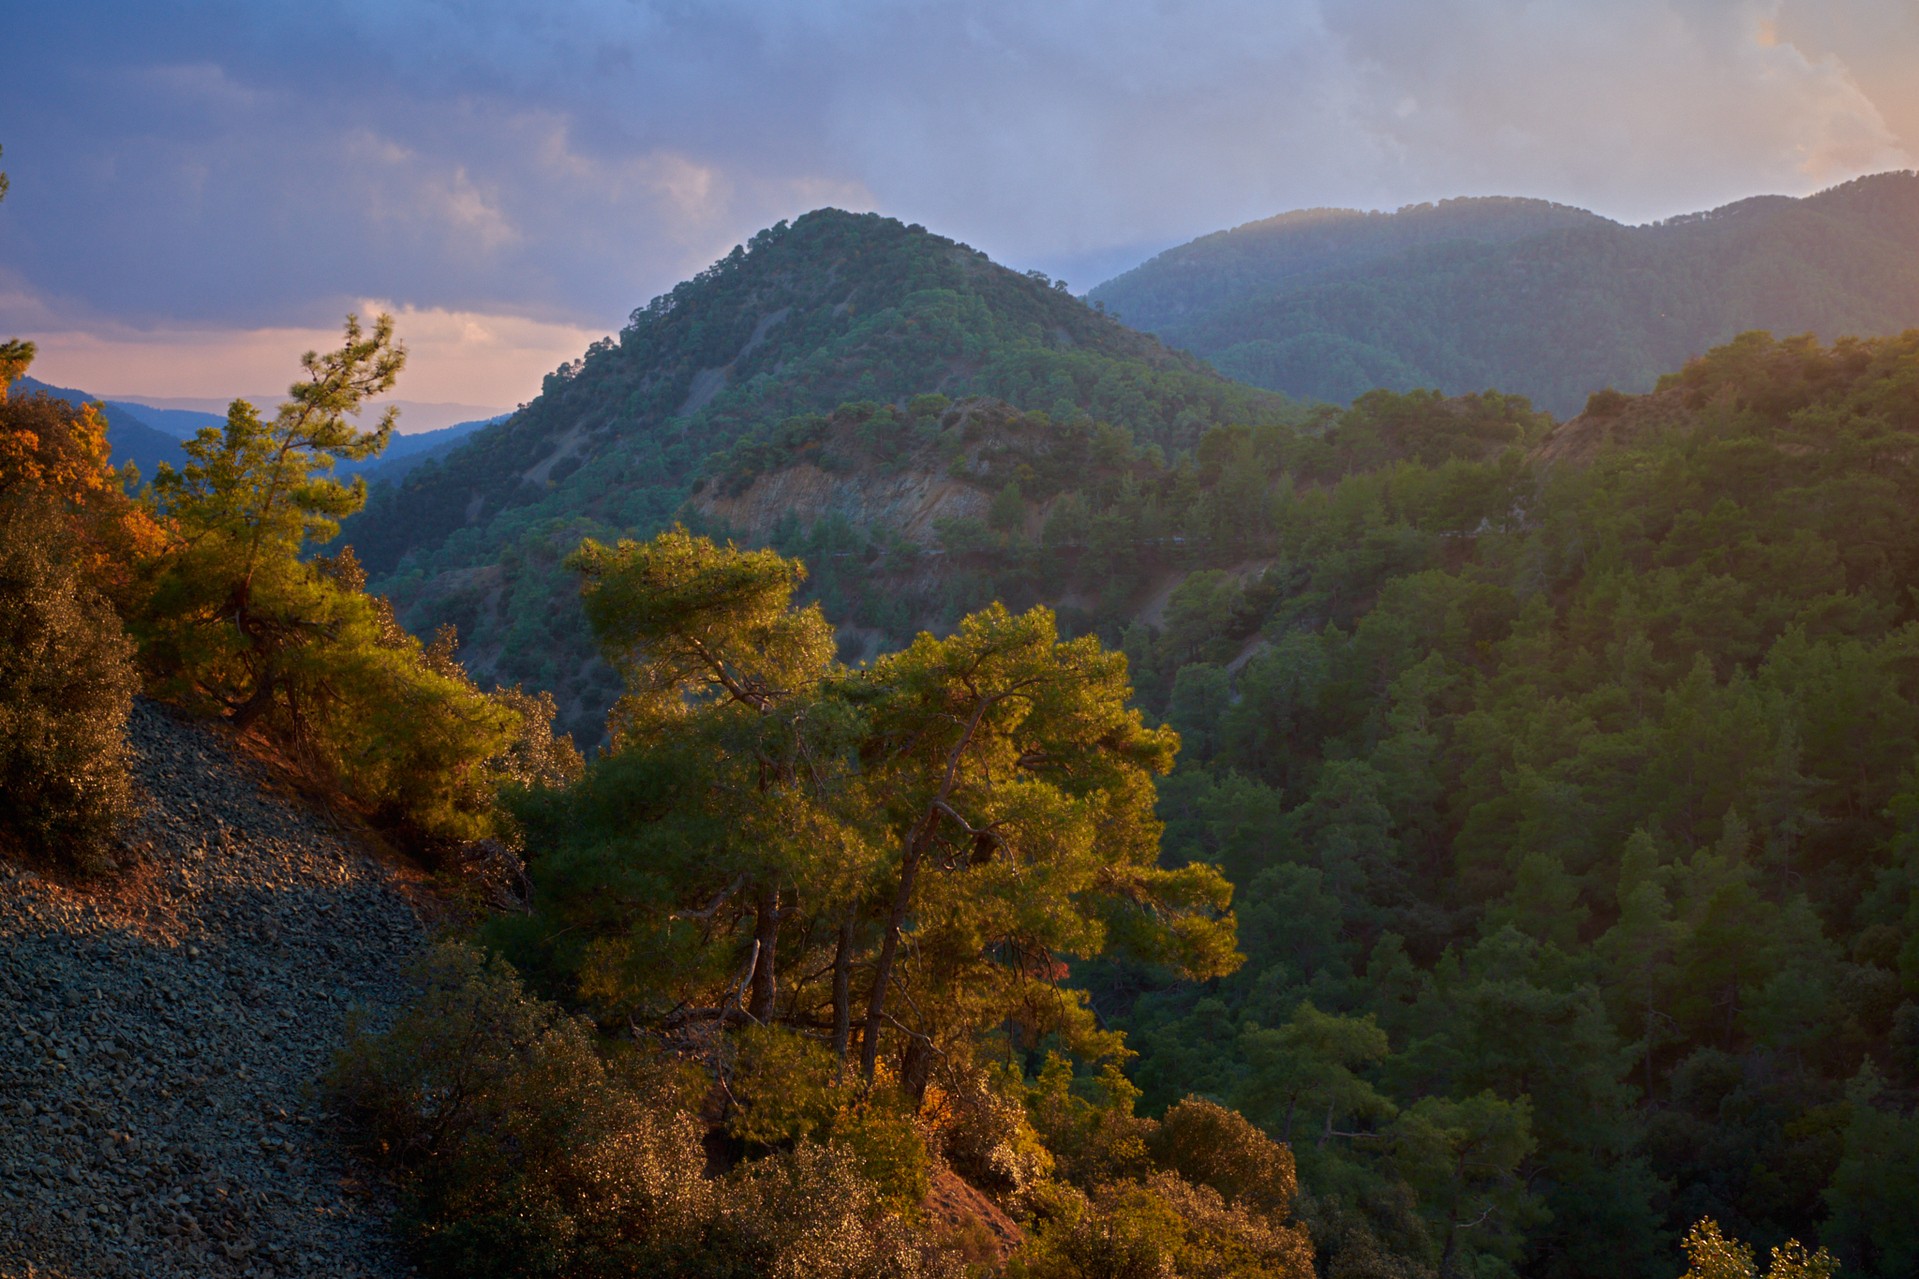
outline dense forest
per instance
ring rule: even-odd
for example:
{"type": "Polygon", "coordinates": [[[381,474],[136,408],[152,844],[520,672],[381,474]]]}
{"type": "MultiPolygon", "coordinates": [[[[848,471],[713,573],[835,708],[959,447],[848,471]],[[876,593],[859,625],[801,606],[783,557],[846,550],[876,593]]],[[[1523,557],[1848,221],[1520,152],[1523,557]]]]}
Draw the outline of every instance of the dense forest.
{"type": "Polygon", "coordinates": [[[893,401],[929,393],[994,395],[1025,408],[1111,420],[1169,448],[1189,447],[1211,425],[1288,420],[1299,408],[1281,396],[1237,384],[1090,309],[1052,281],[1008,271],[965,246],[888,218],[823,210],[764,231],[707,270],[634,312],[627,327],[547,378],[541,395],[509,420],[375,492],[346,534],[377,583],[419,632],[451,621],[466,639],[469,666],[489,677],[535,682],[556,693],[567,725],[585,740],[595,740],[618,683],[595,649],[559,562],[582,537],[654,531],[669,523],[712,453],[793,416],[854,400],[893,401]]]}
{"type": "MultiPolygon", "coordinates": [[[[1149,1112],[1192,1092],[1230,1103],[1292,1146],[1301,1166],[1302,1209],[1322,1249],[1429,1262],[1464,1251],[1476,1272],[1650,1274],[1687,1224],[1707,1214],[1765,1243],[1817,1233],[1858,1274],[1905,1274],[1919,1263],[1907,1203],[1919,1168],[1919,886],[1914,870],[1919,695],[1911,453],[1919,432],[1919,336],[1829,346],[1750,334],[1669,376],[1648,396],[1603,395],[1563,427],[1509,397],[1374,394],[1311,428],[1219,429],[1171,465],[1114,451],[1104,469],[1074,457],[1034,486],[1046,514],[1002,503],[1002,518],[944,526],[950,608],[984,598],[1078,598],[1077,620],[1126,652],[1142,704],[1181,733],[1180,767],[1159,788],[1167,864],[1218,864],[1232,882],[1246,966],[1200,986],[1115,960],[1079,968],[1096,1010],[1139,1054],[1129,1071],[1149,1112]],[[1161,578],[1178,582],[1152,621],[1129,618],[1126,602],[1161,578]]],[[[915,578],[894,541],[831,521],[775,533],[788,549],[822,556],[821,595],[883,627],[915,578]]]]}
{"type": "Polygon", "coordinates": [[[1634,227],[1540,200],[1455,199],[1385,214],[1338,210],[1302,211],[1220,232],[1173,249],[1090,292],[1089,297],[1133,325],[1201,355],[1232,377],[1304,398],[1346,403],[1369,389],[1437,387],[1456,394],[1492,387],[1523,394],[1560,416],[1576,413],[1590,392],[1609,387],[1639,393],[1690,357],[1750,329],[1823,336],[1894,334],[1919,323],[1919,174],[1886,172],[1800,199],[1761,196],[1704,213],[1634,227]]]}

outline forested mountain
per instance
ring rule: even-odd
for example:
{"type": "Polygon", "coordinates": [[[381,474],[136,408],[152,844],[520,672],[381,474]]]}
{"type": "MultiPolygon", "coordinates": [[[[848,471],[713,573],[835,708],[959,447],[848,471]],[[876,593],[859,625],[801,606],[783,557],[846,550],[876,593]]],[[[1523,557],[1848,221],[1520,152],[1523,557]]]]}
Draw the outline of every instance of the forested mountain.
{"type": "Polygon", "coordinates": [[[476,432],[505,420],[503,416],[462,422],[431,430],[395,435],[383,453],[363,463],[349,463],[338,467],[337,473],[343,475],[364,474],[371,483],[385,482],[395,483],[414,469],[430,460],[445,457],[476,432]]]}
{"type": "Polygon", "coordinates": [[[1559,415],[1571,415],[1596,390],[1646,391],[1660,374],[1750,328],[1823,336],[1891,334],[1919,325],[1919,174],[1886,172],[1803,198],[1760,197],[1646,226],[1627,226],[1578,210],[1528,199],[1456,199],[1387,214],[1311,209],[1219,232],[1174,249],[1092,290],[1088,297],[1133,325],[1203,356],[1230,376],[1306,398],[1345,402],[1371,388],[1437,387],[1456,393],[1493,387],[1524,394],[1559,415]]]}
{"type": "Polygon", "coordinates": [[[905,403],[924,394],[985,394],[1065,420],[1098,418],[1170,450],[1190,446],[1207,428],[1227,422],[1273,423],[1299,414],[1282,396],[1230,382],[1201,363],[1099,314],[1047,280],[1002,269],[968,247],[884,217],[823,210],[762,232],[710,269],[633,313],[629,326],[546,378],[541,395],[514,416],[384,491],[350,524],[345,537],[418,629],[454,621],[465,639],[468,665],[488,675],[553,688],[582,736],[594,738],[617,681],[596,659],[569,582],[554,568],[581,536],[654,531],[672,519],[710,456],[799,416],[858,401],[905,403]]]}
{"type": "MultiPolygon", "coordinates": [[[[1310,428],[1219,428],[1176,464],[1061,438],[1035,453],[1036,424],[974,404],[948,410],[948,474],[976,477],[975,515],[948,515],[917,557],[900,549],[903,507],[877,500],[857,526],[844,496],[813,526],[785,520],[769,536],[809,560],[829,610],[884,628],[917,583],[937,582],[949,601],[1048,599],[1125,650],[1142,702],[1181,732],[1180,768],[1160,789],[1167,864],[1217,863],[1233,882],[1247,966],[1207,986],[1171,983],[1148,968],[1103,962],[1077,974],[1139,1055],[1131,1072],[1151,1109],[1196,1092],[1235,1105],[1296,1151],[1307,1219],[1333,1268],[1397,1254],[1415,1275],[1444,1256],[1452,1272],[1582,1276],[1659,1274],[1681,1230],[1704,1215],[1764,1244],[1817,1234],[1858,1275],[1908,1275],[1919,1266],[1910,1206],[1919,1170],[1919,729],[1919,533],[1919,335],[1834,346],[1750,334],[1669,376],[1648,396],[1603,395],[1563,426],[1506,397],[1373,394],[1310,428]],[[1001,475],[1033,476],[1013,499],[1001,475]]],[[[752,500],[875,440],[842,414],[779,461],[744,457],[701,506],[762,531],[752,500]]]]}

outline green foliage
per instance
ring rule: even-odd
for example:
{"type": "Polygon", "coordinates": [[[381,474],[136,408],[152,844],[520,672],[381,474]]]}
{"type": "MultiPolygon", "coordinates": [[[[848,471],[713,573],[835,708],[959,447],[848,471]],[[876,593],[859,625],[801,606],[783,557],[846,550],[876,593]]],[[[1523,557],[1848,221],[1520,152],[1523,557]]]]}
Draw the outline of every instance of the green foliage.
{"type": "Polygon", "coordinates": [[[873,1183],[886,1205],[910,1218],[916,1216],[929,1191],[931,1161],[916,1102],[895,1090],[877,1090],[843,1107],[832,1122],[831,1145],[852,1154],[862,1175],[873,1183]]]}
{"type": "MultiPolygon", "coordinates": [[[[810,559],[813,598],[831,601],[837,619],[882,632],[890,644],[905,645],[919,629],[948,630],[962,615],[998,598],[1012,606],[1072,594],[1071,628],[1121,640],[1143,702],[1167,707],[1175,672],[1198,659],[1220,667],[1240,665],[1262,646],[1262,623],[1276,632],[1275,603],[1309,624],[1328,614],[1348,625],[1392,574],[1438,566],[1461,537],[1511,522],[1527,481],[1519,449],[1539,437],[1548,420],[1519,398],[1487,393],[1449,399],[1423,393],[1369,395],[1353,408],[1315,422],[1221,427],[1204,431],[1191,453],[1172,458],[1118,426],[1085,418],[1059,420],[984,400],[960,401],[947,412],[937,440],[882,450],[851,424],[864,407],[849,404],[806,428],[804,444],[758,441],[715,461],[710,483],[727,494],[742,476],[781,473],[780,484],[807,484],[795,468],[828,464],[872,480],[901,471],[967,486],[971,513],[933,519],[941,565],[888,528],[856,525],[835,512],[809,526],[792,517],[767,533],[778,550],[810,559]],[[1319,570],[1309,592],[1295,592],[1302,559],[1319,570]],[[1142,600],[1163,592],[1150,625],[1137,621],[1142,600]],[[1336,529],[1326,522],[1328,500],[1338,503],[1336,529]],[[1340,481],[1330,500],[1321,486],[1340,481]]],[[[1180,725],[1190,755],[1216,752],[1217,708],[1201,698],[1180,725]]],[[[694,506],[721,521],[731,498],[700,498],[694,506]]]]}
{"type": "Polygon", "coordinates": [[[1853,1268],[1889,1275],[1910,1272],[1919,1262],[1919,1228],[1906,1208],[1913,1185],[1919,1184],[1919,1116],[1903,1111],[1887,1095],[1883,1078],[1869,1061],[1845,1090],[1849,1116],[1843,1131],[1843,1151],[1824,1195],[1831,1214],[1824,1233],[1841,1255],[1863,1263],[1853,1268]]]}
{"type": "Polygon", "coordinates": [[[345,486],[325,475],[336,461],[364,459],[378,453],[392,433],[392,409],[374,431],[361,431],[348,419],[364,401],[391,388],[404,362],[405,352],[393,342],[391,318],[381,316],[369,334],[349,315],[342,348],[323,357],[310,352],[302,358],[308,374],[269,424],[245,401],[233,402],[224,429],[205,428],[183,446],[191,460],[182,472],[163,465],[152,484],[156,508],[179,532],[168,564],[163,567],[144,642],[171,683],[224,705],[244,724],[276,708],[297,723],[319,678],[299,665],[318,639],[352,621],[353,605],[301,559],[309,541],[324,542],[338,532],[338,521],[364,503],[364,480],[345,486]]]}
{"type": "Polygon", "coordinates": [[[1085,1189],[1107,1182],[1136,1179],[1150,1170],[1147,1142],[1153,1124],[1134,1113],[1139,1093],[1116,1063],[1106,1062],[1093,1077],[1078,1076],[1070,1059],[1060,1053],[1048,1053],[1038,1074],[1029,1084],[1026,1105],[1033,1125],[1052,1154],[1061,1179],[1085,1189]]]}
{"type": "Polygon", "coordinates": [[[81,554],[61,513],[43,492],[0,489],[0,828],[6,842],[31,855],[82,869],[98,868],[111,839],[133,810],[124,729],[137,683],[131,647],[112,608],[91,585],[80,567],[81,554]]]}
{"type": "Polygon", "coordinates": [[[1521,1178],[1521,1164],[1534,1149],[1530,1107],[1524,1099],[1509,1103],[1489,1091],[1461,1100],[1426,1096],[1400,1115],[1390,1131],[1393,1164],[1398,1173],[1418,1195],[1439,1249],[1438,1265],[1441,1276],[1479,1268],[1475,1261],[1485,1255],[1512,1262],[1523,1248],[1524,1228],[1537,1220],[1539,1207],[1521,1178]]]}
{"type": "Polygon", "coordinates": [[[737,1033],[728,1086],[732,1101],[727,1120],[727,1132],[745,1143],[765,1147],[789,1144],[818,1131],[834,1118],[839,1103],[832,1055],[818,1042],[780,1026],[748,1025],[737,1033]]]}
{"type": "Polygon", "coordinates": [[[566,564],[585,578],[585,612],[611,666],[622,675],[628,690],[615,710],[615,750],[627,737],[659,730],[694,713],[705,703],[726,702],[761,713],[819,678],[831,654],[830,630],[816,606],[799,611],[787,608],[805,568],[770,551],[738,552],[675,528],[644,544],[625,542],[612,549],[587,540],[566,564]]]}
{"type": "MultiPolygon", "coordinates": [[[[833,1059],[873,1079],[883,1059],[917,1105],[937,1060],[960,1067],[987,1031],[1011,1025],[1030,1035],[1056,1033],[1090,1053],[1111,1051],[1080,999],[1057,988],[1062,959],[1118,949],[1204,977],[1236,963],[1224,884],[1208,866],[1158,867],[1151,776],[1168,768],[1176,740],[1129,711],[1123,662],[1090,637],[1063,643],[1044,609],[1016,617],[998,606],[971,617],[946,641],[928,636],[858,672],[838,666],[819,607],[793,604],[800,566],[769,552],[741,552],[674,529],[645,544],[585,545],[572,562],[586,577],[586,610],[629,691],[615,709],[616,743],[568,794],[532,798],[519,813],[539,894],[536,915],[500,925],[501,941],[568,993],[617,1016],[653,1020],[664,1033],[742,1026],[745,1069],[757,1054],[802,1052],[799,1041],[761,1027],[822,1028],[833,1059]]],[[[818,1123],[797,1057],[774,1072],[795,1085],[777,1098],[742,1099],[737,1135],[763,1144],[798,1137],[818,1123]]]]}
{"type": "Polygon", "coordinates": [[[1229,1203],[1242,1203],[1259,1212],[1283,1215],[1290,1211],[1298,1189],[1293,1159],[1288,1146],[1272,1140],[1239,1113],[1198,1097],[1189,1097],[1169,1109],[1146,1143],[1155,1162],[1193,1184],[1210,1187],[1229,1203]]]}
{"type": "Polygon", "coordinates": [[[1351,1117],[1373,1120],[1392,1118],[1396,1108],[1354,1069],[1373,1066],[1388,1057],[1388,1038],[1371,1014],[1363,1018],[1323,1013],[1309,1001],[1301,1003],[1283,1026],[1271,1030],[1252,1026],[1242,1033],[1242,1047],[1250,1072],[1236,1100],[1242,1108],[1277,1131],[1282,1141],[1291,1142],[1297,1114],[1324,1119],[1316,1140],[1321,1147],[1334,1137],[1336,1125],[1351,1117]]]}
{"type": "MultiPolygon", "coordinates": [[[[584,575],[587,615],[629,691],[616,708],[616,744],[567,789],[524,792],[514,806],[535,888],[533,913],[496,920],[489,934],[552,990],[669,1047],[711,1073],[742,1196],[797,1175],[855,1178],[853,1202],[916,1220],[941,1156],[1018,1205],[1098,1203],[1174,1224],[1164,1246],[1186,1274],[1240,1274],[1283,1262],[1290,1274],[1311,1266],[1303,1233],[1285,1224],[1295,1186],[1285,1152],[1224,1111],[1195,1102],[1167,1127],[1163,1157],[1199,1181],[1155,1180],[1147,1142],[1160,1127],[1133,1114],[1135,1091],[1113,1059],[1123,1050],[1063,979],[1067,960],[1124,952],[1163,971],[1210,979],[1238,964],[1224,883],[1208,865],[1160,866],[1152,778],[1168,769],[1177,740],[1129,709],[1124,660],[1089,637],[1062,642],[1050,613],[992,607],[855,671],[838,664],[820,608],[796,604],[801,566],[770,552],[744,552],[674,529],[646,543],[584,544],[570,563],[584,575]],[[1083,1080],[1060,1051],[1029,1081],[1020,1047],[1044,1041],[1104,1064],[1083,1080]]],[[[1049,1209],[1066,1256],[1083,1233],[1065,1208],[1049,1209]]]]}
{"type": "Polygon", "coordinates": [[[1279,561],[1244,590],[1259,641],[1224,689],[1217,653],[1238,646],[1248,605],[1204,610],[1205,624],[1126,633],[1128,657],[1192,748],[1159,793],[1169,858],[1219,862],[1233,882],[1247,966],[1206,992],[1159,983],[1135,968],[1091,975],[1096,998],[1140,1055],[1133,1072],[1147,1114],[1193,1091],[1229,1099],[1275,1136],[1291,1136],[1327,1263],[1552,1275],[1642,1274],[1657,1268],[1689,1224],[1710,1215],[1765,1241],[1817,1237],[1857,1275],[1902,1275],[1914,1256],[1893,1198],[1910,1194],[1916,1000],[1913,766],[1919,757],[1919,619],[1909,587],[1919,551],[1912,525],[1919,339],[1820,344],[1753,334],[1688,367],[1652,396],[1622,397],[1599,427],[1561,428],[1531,464],[1502,448],[1438,464],[1384,460],[1373,442],[1482,438],[1419,425],[1418,399],[1370,407],[1290,455],[1321,470],[1317,485],[1273,481],[1279,561]],[[1483,1139],[1500,1147],[1482,1185],[1447,1162],[1483,1139]],[[1855,1082],[1868,1060],[1880,1074],[1876,1091],[1855,1082]]]}

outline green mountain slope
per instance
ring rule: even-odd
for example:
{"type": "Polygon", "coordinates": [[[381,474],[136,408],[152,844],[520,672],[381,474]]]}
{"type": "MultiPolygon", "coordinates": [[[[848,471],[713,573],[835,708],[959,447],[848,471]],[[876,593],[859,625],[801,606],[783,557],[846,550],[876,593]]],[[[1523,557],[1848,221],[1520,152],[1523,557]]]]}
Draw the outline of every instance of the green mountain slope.
{"type": "Polygon", "coordinates": [[[1387,215],[1323,210],[1289,215],[1206,237],[1162,255],[1090,292],[1092,301],[1245,381],[1309,398],[1345,401],[1373,387],[1433,386],[1455,393],[1495,386],[1525,395],[1562,417],[1577,412],[1589,393],[1606,387],[1645,392],[1661,373],[1748,329],[1824,336],[1891,334],[1919,324],[1919,174],[1888,172],[1804,198],[1764,197],[1648,226],[1630,227],[1545,202],[1502,199],[1455,200],[1387,215]]]}
{"type": "Polygon", "coordinates": [[[1166,862],[1217,862],[1233,882],[1246,968],[1198,988],[1140,966],[1102,965],[1075,973],[1139,1056],[1129,1072],[1151,1110],[1193,1093],[1227,1101],[1293,1147],[1310,1199],[1303,1210],[1330,1273],[1430,1274],[1451,1254],[1456,1273],[1551,1278],[1675,1273],[1676,1238],[1705,1215],[1768,1247],[1792,1236],[1834,1248],[1850,1275],[1912,1275],[1919,1251],[1908,1210],[1919,1165],[1919,648],[1919,334],[1829,346],[1750,333],[1639,395],[1611,395],[1557,427],[1516,397],[1372,393],[1342,414],[1301,427],[1217,428],[1173,463],[979,400],[910,423],[903,450],[852,411],[729,458],[694,503],[713,521],[805,557],[828,616],[875,640],[983,599],[1045,603],[1124,648],[1140,703],[1182,734],[1179,770],[1159,787],[1166,862]]]}
{"type": "Polygon", "coordinates": [[[593,659],[569,580],[554,565],[583,536],[650,532],[672,519],[710,456],[777,430],[782,422],[853,400],[904,405],[918,395],[987,394],[1062,421],[1091,417],[1119,425],[1144,442],[1177,449],[1222,422],[1278,422],[1300,414],[1283,396],[1232,383],[1198,361],[1100,314],[1043,278],[1006,270],[965,246],[883,217],[823,210],[760,233],[746,246],[632,315],[630,325],[547,378],[540,397],[509,419],[381,490],[345,536],[419,629],[451,620],[468,640],[467,661],[480,675],[552,687],[589,741],[613,692],[612,675],[593,659]]]}

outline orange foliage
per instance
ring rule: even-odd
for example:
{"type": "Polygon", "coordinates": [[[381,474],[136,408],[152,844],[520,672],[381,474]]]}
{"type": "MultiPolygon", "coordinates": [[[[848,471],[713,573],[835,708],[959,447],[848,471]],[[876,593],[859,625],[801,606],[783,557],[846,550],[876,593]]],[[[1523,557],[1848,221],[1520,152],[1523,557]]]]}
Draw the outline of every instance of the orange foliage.
{"type": "Polygon", "coordinates": [[[83,567],[97,588],[123,606],[134,587],[136,567],[165,548],[168,534],[143,506],[126,495],[120,473],[110,464],[105,421],[93,405],[75,406],[41,393],[0,398],[0,496],[34,490],[53,498],[68,515],[85,559],[83,567]]]}

